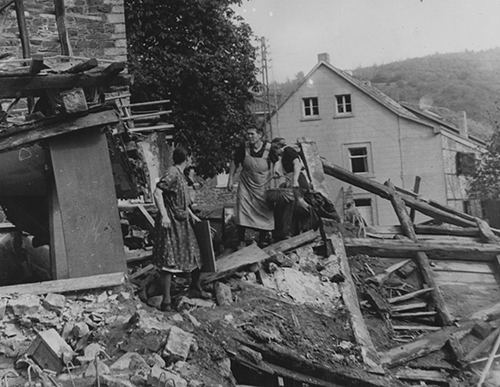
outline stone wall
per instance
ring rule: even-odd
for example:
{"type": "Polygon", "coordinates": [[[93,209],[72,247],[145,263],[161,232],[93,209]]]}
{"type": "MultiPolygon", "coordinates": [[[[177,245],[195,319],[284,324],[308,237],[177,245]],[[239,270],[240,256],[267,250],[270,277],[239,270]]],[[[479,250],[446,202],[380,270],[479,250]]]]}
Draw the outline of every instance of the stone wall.
{"type": "MultiPolygon", "coordinates": [[[[123,0],[65,0],[66,13],[65,22],[74,56],[91,57],[121,61],[126,61],[127,49],[123,0]]],[[[37,53],[47,56],[60,55],[61,51],[55,17],[54,4],[52,0],[25,0],[25,15],[30,42],[31,54],[37,53]]],[[[21,45],[19,38],[15,11],[12,5],[0,17],[0,53],[11,53],[18,57],[22,57],[21,45]]]]}

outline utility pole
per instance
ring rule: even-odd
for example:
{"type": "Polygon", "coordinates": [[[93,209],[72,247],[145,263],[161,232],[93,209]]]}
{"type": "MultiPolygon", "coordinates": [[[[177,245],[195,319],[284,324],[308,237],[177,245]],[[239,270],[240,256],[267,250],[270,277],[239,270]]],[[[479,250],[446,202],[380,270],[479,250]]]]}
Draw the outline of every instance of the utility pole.
{"type": "Polygon", "coordinates": [[[266,114],[266,119],[269,124],[269,130],[270,138],[273,138],[273,133],[271,119],[271,110],[269,89],[268,68],[267,51],[265,38],[263,35],[261,38],[261,65],[262,79],[262,83],[265,88],[266,108],[267,109],[266,114]]]}

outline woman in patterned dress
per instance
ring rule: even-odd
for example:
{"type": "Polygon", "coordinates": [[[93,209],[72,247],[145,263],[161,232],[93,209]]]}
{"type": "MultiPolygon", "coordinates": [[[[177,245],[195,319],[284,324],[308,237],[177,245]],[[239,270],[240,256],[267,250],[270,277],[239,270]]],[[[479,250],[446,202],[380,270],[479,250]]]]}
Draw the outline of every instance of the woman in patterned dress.
{"type": "Polygon", "coordinates": [[[188,155],[185,149],[178,146],[173,153],[174,166],[170,167],[165,176],[161,178],[157,185],[154,195],[155,202],[158,208],[158,212],[155,224],[155,239],[153,257],[156,264],[160,269],[160,275],[163,299],[160,309],[166,311],[171,309],[171,296],[170,292],[172,275],[177,273],[191,272],[190,297],[210,298],[210,294],[201,290],[200,277],[201,264],[199,247],[191,223],[201,221],[190,209],[191,202],[184,170],[189,163],[188,155]]]}

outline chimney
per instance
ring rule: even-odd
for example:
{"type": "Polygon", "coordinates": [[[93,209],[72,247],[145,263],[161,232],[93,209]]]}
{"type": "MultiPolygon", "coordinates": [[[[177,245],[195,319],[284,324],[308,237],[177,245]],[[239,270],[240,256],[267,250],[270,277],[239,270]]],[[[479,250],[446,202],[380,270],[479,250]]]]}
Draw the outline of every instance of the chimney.
{"type": "Polygon", "coordinates": [[[466,111],[462,111],[462,116],[460,120],[459,127],[460,135],[465,138],[468,138],[468,129],[467,116],[466,111]]]}
{"type": "Polygon", "coordinates": [[[323,61],[323,62],[330,63],[330,55],[327,53],[321,53],[317,55],[318,60],[318,64],[319,63],[323,61]]]}

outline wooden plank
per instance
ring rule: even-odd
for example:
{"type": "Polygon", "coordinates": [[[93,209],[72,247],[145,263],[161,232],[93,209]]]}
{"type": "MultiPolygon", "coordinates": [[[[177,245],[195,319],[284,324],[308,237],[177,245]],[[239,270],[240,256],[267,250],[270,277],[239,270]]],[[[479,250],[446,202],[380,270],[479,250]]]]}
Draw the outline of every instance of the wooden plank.
{"type": "MultiPolygon", "coordinates": [[[[445,225],[436,226],[434,225],[417,225],[419,224],[415,225],[414,224],[415,232],[420,235],[436,235],[449,236],[468,237],[479,238],[480,236],[479,229],[471,227],[467,228],[445,225]]],[[[395,225],[391,226],[367,226],[367,231],[377,234],[388,234],[392,235],[397,234],[403,234],[402,229],[400,225],[395,225]]]]}
{"type": "Polygon", "coordinates": [[[54,183],[52,182],[49,195],[50,195],[49,202],[49,215],[50,249],[50,265],[52,278],[57,279],[65,279],[69,277],[68,262],[62,222],[61,212],[57,195],[57,191],[54,183]]]}
{"type": "Polygon", "coordinates": [[[202,220],[202,221],[194,223],[193,226],[198,243],[200,251],[202,264],[202,271],[212,273],[217,271],[217,267],[214,250],[213,249],[212,235],[211,231],[210,222],[207,220],[202,220]]]}
{"type": "Polygon", "coordinates": [[[203,283],[209,283],[232,275],[246,266],[251,264],[260,262],[268,259],[279,252],[283,252],[294,249],[304,244],[312,241],[318,237],[319,233],[313,230],[310,230],[306,232],[285,240],[276,243],[266,247],[262,250],[254,245],[249,246],[230,255],[223,257],[216,261],[217,269],[217,273],[202,274],[202,279],[203,283]],[[249,249],[243,254],[241,252],[250,247],[256,253],[253,257],[249,249]],[[231,258],[235,254],[238,256],[242,255],[239,259],[232,260],[231,258]],[[250,254],[245,257],[243,255],[248,253],[250,254]]]}
{"type": "Polygon", "coordinates": [[[99,127],[85,131],[78,131],[50,139],[49,146],[62,223],[66,252],[69,278],[108,273],[121,272],[125,270],[124,250],[112,172],[106,137],[99,127]]]}
{"type": "Polygon", "coordinates": [[[391,306],[391,312],[401,312],[405,311],[418,309],[422,309],[427,307],[427,303],[425,302],[417,302],[413,303],[400,305],[397,305],[391,306]]]}
{"type": "Polygon", "coordinates": [[[119,272],[117,273],[111,273],[75,278],[57,280],[8,286],[0,287],[0,296],[4,296],[12,294],[34,294],[61,293],[77,291],[112,287],[121,285],[125,283],[125,277],[123,272],[119,272]]]}
{"type": "Polygon", "coordinates": [[[500,237],[496,236],[493,232],[488,223],[482,219],[476,218],[475,220],[479,230],[481,237],[482,240],[487,243],[500,243],[500,237]]]}
{"type": "Polygon", "coordinates": [[[478,311],[477,311],[471,315],[471,319],[479,320],[483,320],[484,321],[499,318],[500,314],[500,303],[496,303],[494,304],[489,306],[478,311]]]}
{"type": "Polygon", "coordinates": [[[435,326],[419,325],[393,325],[392,328],[396,331],[405,331],[409,330],[418,331],[439,331],[443,328],[435,326]]]}
{"type": "Polygon", "coordinates": [[[399,296],[390,298],[388,300],[389,303],[396,303],[404,301],[418,297],[422,295],[430,293],[433,289],[431,288],[425,288],[399,296]]]}
{"type": "Polygon", "coordinates": [[[127,263],[127,264],[132,263],[140,262],[146,260],[152,259],[152,251],[148,250],[144,250],[139,249],[135,250],[131,250],[126,252],[125,255],[125,259],[127,263]]]}
{"type": "Polygon", "coordinates": [[[56,23],[58,32],[59,42],[61,46],[61,54],[63,55],[72,56],[72,51],[65,22],[65,7],[64,0],[54,0],[55,10],[56,23]]]}
{"type": "Polygon", "coordinates": [[[461,244],[443,243],[436,241],[418,241],[414,242],[409,240],[384,240],[368,238],[344,238],[345,246],[350,255],[363,254],[380,257],[393,257],[398,258],[411,256],[418,252],[424,252],[436,260],[461,260],[485,262],[493,261],[500,252],[500,245],[475,243],[461,244]]]}
{"type": "Polygon", "coordinates": [[[2,152],[43,140],[55,137],[63,134],[104,125],[114,124],[119,121],[118,117],[114,111],[108,110],[96,113],[91,113],[82,117],[69,116],[67,120],[49,125],[44,124],[29,130],[11,134],[9,137],[0,138],[0,151],[2,152]]]}
{"type": "Polygon", "coordinates": [[[437,271],[435,274],[436,281],[438,281],[440,285],[451,284],[472,284],[476,283],[481,284],[492,284],[490,285],[498,284],[497,280],[494,274],[490,273],[485,274],[481,273],[473,273],[460,272],[458,275],[457,272],[437,271]]]}
{"type": "Polygon", "coordinates": [[[388,279],[390,275],[403,267],[412,261],[411,259],[407,259],[392,265],[386,269],[381,273],[367,279],[367,281],[371,281],[381,285],[388,279]]]}
{"type": "Polygon", "coordinates": [[[58,74],[40,75],[14,76],[2,77],[0,81],[0,98],[8,98],[38,96],[43,96],[48,90],[65,90],[80,87],[85,88],[98,87],[105,87],[113,85],[118,86],[125,86],[129,85],[129,75],[108,75],[100,73],[80,73],[78,74],[58,74]]]}
{"type": "Polygon", "coordinates": [[[363,347],[367,352],[362,351],[363,361],[371,368],[375,370],[380,370],[380,359],[377,351],[369,333],[359,306],[359,302],[354,282],[352,278],[351,271],[341,237],[334,235],[330,235],[329,238],[334,248],[335,253],[339,260],[341,270],[346,280],[338,284],[345,305],[348,310],[354,335],[357,343],[363,347]]]}
{"type": "Polygon", "coordinates": [[[487,274],[493,274],[490,264],[486,262],[466,261],[445,261],[442,260],[438,261],[433,261],[433,270],[436,272],[442,271],[453,272],[478,273],[487,274]]]}
{"type": "Polygon", "coordinates": [[[138,270],[129,276],[129,280],[133,280],[155,269],[155,265],[151,264],[148,265],[138,270]]]}
{"type": "Polygon", "coordinates": [[[457,339],[464,336],[472,329],[474,322],[469,321],[458,327],[448,327],[442,328],[438,331],[428,334],[421,338],[413,342],[403,345],[395,347],[381,354],[381,362],[390,367],[402,364],[436,351],[442,348],[451,335],[456,335],[457,339]]]}
{"type": "Polygon", "coordinates": [[[390,317],[396,318],[400,318],[405,319],[409,318],[428,317],[434,316],[438,313],[435,311],[426,311],[425,312],[421,312],[401,313],[395,313],[390,317]]]}
{"type": "Polygon", "coordinates": [[[449,376],[442,373],[442,372],[435,370],[427,370],[419,369],[405,368],[397,370],[394,374],[395,377],[402,380],[417,381],[422,381],[440,383],[447,383],[449,380],[449,376]]]}

